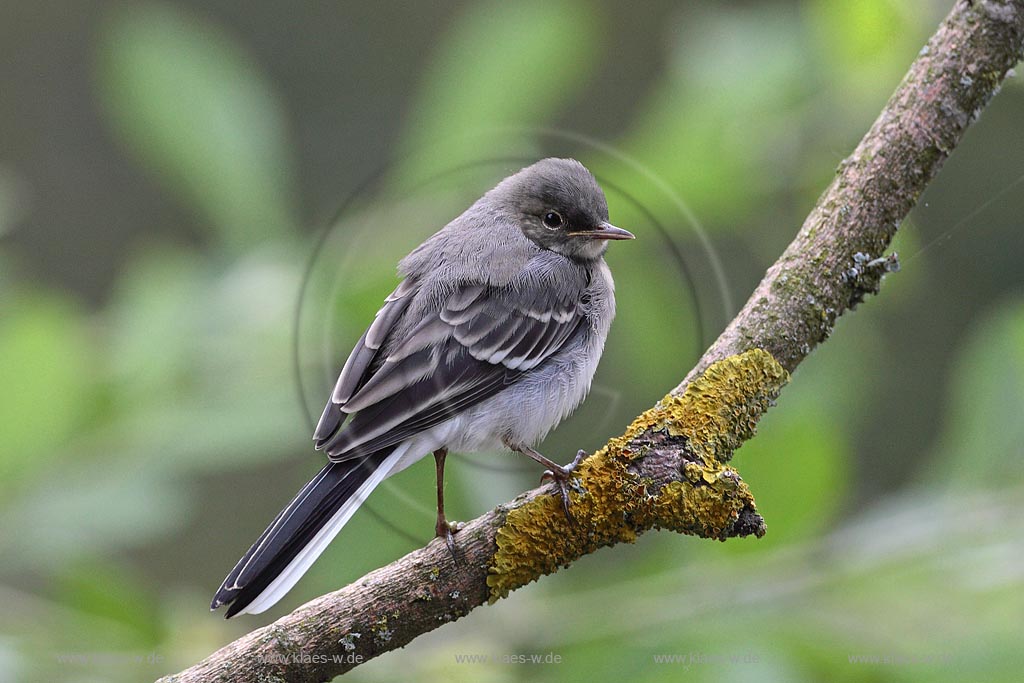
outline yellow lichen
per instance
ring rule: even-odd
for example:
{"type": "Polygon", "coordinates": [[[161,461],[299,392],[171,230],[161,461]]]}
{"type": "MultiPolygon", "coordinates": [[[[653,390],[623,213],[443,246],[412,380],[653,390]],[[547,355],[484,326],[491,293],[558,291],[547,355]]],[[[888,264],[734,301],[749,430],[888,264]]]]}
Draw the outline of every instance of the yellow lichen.
{"type": "Polygon", "coordinates": [[[681,396],[669,395],[656,406],[667,412],[666,427],[670,434],[687,437],[692,451],[700,456],[726,462],[740,445],[754,434],[756,423],[767,409],[789,377],[785,369],[768,353],[759,348],[737,355],[731,356],[713,364],[696,380],[688,385],[681,396]]]}
{"type": "Polygon", "coordinates": [[[585,460],[576,471],[580,489],[571,493],[574,525],[565,518],[558,496],[541,495],[510,511],[496,537],[497,549],[489,568],[488,582],[491,602],[601,546],[634,541],[642,532],[656,527],[725,541],[744,507],[755,509],[753,495],[734,469],[724,464],[735,449],[754,433],[755,424],[788,379],[788,374],[769,353],[758,348],[714,363],[679,396],[671,394],[634,420],[622,436],[611,439],[604,447],[585,460]],[[644,451],[637,438],[646,433],[661,433],[685,439],[685,446],[696,461],[686,461],[679,479],[654,490],[629,468],[644,451]]]}

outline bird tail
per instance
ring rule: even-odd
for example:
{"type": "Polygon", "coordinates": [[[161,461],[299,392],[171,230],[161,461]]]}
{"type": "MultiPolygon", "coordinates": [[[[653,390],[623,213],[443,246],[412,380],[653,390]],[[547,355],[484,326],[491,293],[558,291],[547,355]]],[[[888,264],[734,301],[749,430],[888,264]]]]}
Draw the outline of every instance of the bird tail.
{"type": "Polygon", "coordinates": [[[407,448],[407,443],[360,458],[330,463],[306,484],[239,561],[224,581],[211,602],[211,610],[228,604],[226,619],[243,613],[258,614],[268,609],[284,596],[310,567],[376,486],[392,473],[407,448]]]}

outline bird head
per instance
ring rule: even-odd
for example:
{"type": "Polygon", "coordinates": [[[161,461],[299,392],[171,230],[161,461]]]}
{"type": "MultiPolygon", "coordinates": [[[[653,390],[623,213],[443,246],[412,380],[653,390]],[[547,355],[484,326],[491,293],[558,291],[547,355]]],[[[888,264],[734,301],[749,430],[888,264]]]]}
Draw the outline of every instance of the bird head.
{"type": "Polygon", "coordinates": [[[502,197],[513,212],[524,235],[543,249],[554,251],[575,260],[586,261],[600,258],[606,250],[608,240],[634,239],[634,234],[610,224],[607,203],[604,193],[591,173],[578,161],[571,159],[547,158],[521,170],[501,183],[494,191],[502,197]]]}

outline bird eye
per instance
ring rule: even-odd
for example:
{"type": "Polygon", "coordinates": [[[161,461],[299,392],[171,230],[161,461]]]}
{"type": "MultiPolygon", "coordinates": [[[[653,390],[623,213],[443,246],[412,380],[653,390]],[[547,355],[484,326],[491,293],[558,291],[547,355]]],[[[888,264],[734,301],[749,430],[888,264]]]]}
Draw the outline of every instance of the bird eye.
{"type": "Polygon", "coordinates": [[[563,222],[562,216],[556,212],[552,211],[547,213],[543,216],[543,221],[546,227],[550,229],[556,229],[562,226],[563,222]]]}

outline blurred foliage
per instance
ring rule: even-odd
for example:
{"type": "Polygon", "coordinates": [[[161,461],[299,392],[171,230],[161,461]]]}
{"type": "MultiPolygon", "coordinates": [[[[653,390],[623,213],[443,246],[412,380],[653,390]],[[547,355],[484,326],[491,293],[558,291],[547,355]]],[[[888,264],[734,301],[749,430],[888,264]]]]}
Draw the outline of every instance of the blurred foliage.
{"type": "Polygon", "coordinates": [[[576,97],[586,84],[600,44],[595,17],[583,2],[559,0],[530,0],[508,4],[491,0],[467,9],[448,35],[442,38],[440,48],[425,73],[419,95],[409,118],[404,152],[406,177],[420,177],[437,168],[436,150],[443,144],[445,166],[479,161],[481,149],[510,153],[510,129],[544,126],[576,97]],[[427,152],[428,158],[417,158],[427,152]]]}
{"type": "Polygon", "coordinates": [[[120,136],[134,153],[189,204],[197,209],[225,243],[240,250],[266,239],[278,237],[295,223],[290,204],[291,186],[282,112],[269,84],[236,44],[208,22],[167,5],[146,2],[114,12],[103,36],[98,67],[99,91],[105,107],[120,136]]]}
{"type": "MultiPolygon", "coordinates": [[[[607,189],[613,220],[641,238],[608,254],[618,285],[619,315],[589,401],[542,446],[549,455],[596,447],[679,380],[785,244],[844,154],[863,132],[949,3],[882,0],[694,4],[671,10],[655,36],[618,19],[616,4],[533,1],[471,4],[453,13],[424,59],[392,162],[377,170],[338,151],[338,162],[379,174],[359,191],[320,241],[298,229],[296,151],[278,75],[220,21],[175,2],[112,3],[94,35],[91,88],[108,131],[132,161],[192,215],[201,233],[190,245],[156,236],[133,244],[102,307],[89,309],[72,293],[29,278],[26,255],[0,241],[0,491],[0,680],[143,681],[192,663],[265,619],[222,621],[204,609],[220,578],[320,462],[307,443],[309,427],[349,347],[395,283],[395,261],[502,176],[542,154],[575,155],[593,168],[607,189]],[[622,102],[601,80],[603,69],[635,47],[629,41],[655,45],[634,76],[644,85],[636,101],[622,102]],[[628,108],[627,123],[610,138],[576,133],[576,114],[613,105],[628,108]]],[[[986,114],[897,240],[907,266],[808,359],[735,461],[768,520],[769,536],[720,545],[658,534],[601,553],[355,671],[352,680],[420,679],[434,681],[593,680],[1016,680],[1020,667],[1024,529],[1015,511],[1024,500],[1021,407],[1024,403],[1024,316],[1019,259],[981,260],[985,286],[970,281],[973,242],[959,217],[988,224],[987,242],[1018,248],[1019,193],[958,196],[962,178],[988,175],[989,154],[1009,155],[1018,115],[986,114]],[[560,653],[559,665],[457,664],[457,654],[560,653]],[[897,664],[850,662],[857,655],[921,659],[897,664]],[[661,653],[696,657],[687,663],[656,664],[661,653]]],[[[428,458],[383,485],[272,617],[381,565],[430,539],[433,513],[433,468],[428,458]]],[[[540,472],[517,458],[453,455],[446,488],[451,516],[470,518],[535,483],[540,472]]],[[[24,175],[0,158],[0,237],[34,206],[24,175]]],[[[1021,106],[1020,88],[1011,85],[992,107],[1021,106]]],[[[395,41],[420,27],[388,25],[395,41]]]]}
{"type": "Polygon", "coordinates": [[[3,359],[1,380],[4,387],[18,387],[17,391],[0,392],[0,410],[4,423],[4,437],[0,445],[0,485],[10,493],[26,478],[36,474],[40,468],[40,459],[46,458],[54,445],[64,443],[72,436],[95,401],[96,395],[90,395],[89,339],[81,313],[68,301],[51,294],[7,292],[14,294],[4,308],[0,321],[0,355],[3,359]]]}
{"type": "Polygon", "coordinates": [[[1024,422],[1021,418],[1021,409],[1024,404],[1024,303],[1019,296],[999,304],[993,312],[980,320],[960,352],[953,374],[950,407],[943,437],[943,457],[926,479],[937,483],[943,479],[962,485],[986,486],[998,481],[1024,481],[1024,461],[1020,458],[1024,435],[1024,422]]]}

